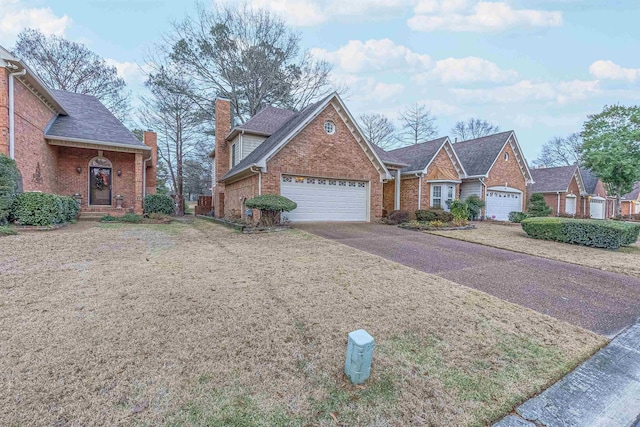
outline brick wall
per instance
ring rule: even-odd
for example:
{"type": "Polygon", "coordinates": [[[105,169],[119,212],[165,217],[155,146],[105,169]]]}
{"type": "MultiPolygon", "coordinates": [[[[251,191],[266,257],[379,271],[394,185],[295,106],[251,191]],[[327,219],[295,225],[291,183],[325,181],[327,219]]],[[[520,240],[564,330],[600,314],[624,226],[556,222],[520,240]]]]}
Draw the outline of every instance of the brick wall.
{"type": "MultiPolygon", "coordinates": [[[[245,210],[244,201],[258,195],[259,194],[258,185],[259,179],[257,173],[249,177],[225,186],[225,216],[232,218],[241,218],[246,219],[244,213],[245,210]]],[[[254,212],[254,216],[257,218],[258,212],[254,212]]]]}
{"type": "Polygon", "coordinates": [[[9,156],[9,137],[8,122],[9,118],[8,113],[8,71],[5,67],[0,67],[0,153],[9,156]]]}
{"type": "Polygon", "coordinates": [[[55,113],[46,106],[16,78],[14,82],[15,93],[14,97],[15,117],[15,145],[14,150],[16,163],[22,175],[24,191],[40,191],[52,193],[57,192],[57,147],[48,145],[44,138],[44,130],[50,121],[55,117],[55,113]]]}
{"type": "MultiPolygon", "coordinates": [[[[507,143],[499,155],[494,165],[489,172],[489,175],[485,182],[486,187],[501,186],[506,186],[517,189],[523,192],[522,200],[524,201],[528,200],[526,184],[526,180],[520,168],[514,152],[509,143],[507,143]],[[508,153],[508,160],[504,159],[504,153],[508,153]]],[[[523,210],[526,210],[526,205],[523,205],[523,210]]]]}
{"type": "Polygon", "coordinates": [[[230,132],[231,126],[231,108],[229,100],[219,98],[215,102],[215,140],[216,184],[213,197],[214,212],[216,217],[225,217],[225,211],[226,200],[224,200],[225,188],[224,184],[217,182],[229,171],[229,145],[224,137],[230,132]]]}
{"type": "Polygon", "coordinates": [[[146,194],[156,194],[157,176],[157,161],[158,157],[157,136],[156,132],[145,131],[143,134],[143,143],[151,148],[151,159],[146,164],[146,177],[145,188],[146,194]]]}
{"type": "MultiPolygon", "coordinates": [[[[89,182],[89,161],[98,155],[98,150],[85,149],[69,147],[59,147],[58,173],[58,188],[56,193],[64,195],[71,195],[78,193],[82,195],[82,205],[85,209],[89,204],[88,190],[89,182]],[[81,174],[76,171],[78,167],[82,168],[81,174]]],[[[112,174],[112,206],[115,206],[115,195],[120,194],[124,197],[123,208],[135,207],[136,196],[135,157],[135,153],[126,153],[107,151],[103,151],[103,156],[111,161],[113,167],[112,174]],[[117,170],[121,170],[121,176],[117,175],[117,170]]]]}
{"type": "Polygon", "coordinates": [[[370,219],[373,221],[382,217],[382,195],[383,187],[379,173],[364,152],[332,105],[328,105],[324,110],[274,156],[267,164],[267,173],[263,173],[262,184],[262,194],[280,194],[281,174],[306,175],[330,178],[337,178],[370,181],[370,219]],[[326,119],[334,122],[336,129],[335,134],[329,135],[324,131],[323,126],[326,119]]]}
{"type": "Polygon", "coordinates": [[[395,182],[393,179],[383,184],[383,209],[387,211],[388,213],[394,210],[395,196],[395,182]]]}
{"type": "Polygon", "coordinates": [[[584,207],[581,201],[580,190],[576,179],[574,175],[569,185],[568,192],[562,192],[558,195],[557,193],[544,193],[545,202],[551,207],[552,211],[551,216],[566,215],[566,202],[568,194],[573,194],[577,196],[576,201],[576,216],[582,216],[583,214],[584,207]],[[560,209],[558,215],[558,197],[560,200],[560,209]]]}

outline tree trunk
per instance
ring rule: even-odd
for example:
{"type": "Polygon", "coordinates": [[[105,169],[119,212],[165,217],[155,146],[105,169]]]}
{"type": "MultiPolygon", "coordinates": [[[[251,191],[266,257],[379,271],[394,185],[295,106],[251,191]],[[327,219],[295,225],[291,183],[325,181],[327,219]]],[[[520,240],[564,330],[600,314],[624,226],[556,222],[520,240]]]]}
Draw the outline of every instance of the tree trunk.
{"type": "Polygon", "coordinates": [[[622,216],[621,196],[622,187],[618,186],[616,193],[616,218],[621,218],[622,216]]]}

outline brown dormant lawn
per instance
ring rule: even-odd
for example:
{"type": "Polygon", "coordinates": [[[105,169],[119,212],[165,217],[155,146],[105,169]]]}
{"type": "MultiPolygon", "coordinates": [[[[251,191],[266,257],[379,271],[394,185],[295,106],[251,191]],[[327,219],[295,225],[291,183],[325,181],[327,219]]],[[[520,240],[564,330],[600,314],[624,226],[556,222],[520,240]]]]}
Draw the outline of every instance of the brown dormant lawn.
{"type": "Polygon", "coordinates": [[[200,219],[190,224],[136,225],[81,223],[53,232],[27,233],[0,238],[0,425],[131,425],[319,426],[482,425],[498,418],[522,400],[549,385],[605,343],[605,338],[496,298],[328,240],[298,231],[246,236],[200,219]],[[364,328],[377,339],[371,379],[362,387],[351,387],[342,374],[348,331],[364,328]]]}
{"type": "Polygon", "coordinates": [[[472,230],[452,231],[429,231],[433,234],[527,254],[575,264],[636,277],[640,277],[640,242],[631,246],[623,247],[616,251],[528,238],[520,225],[512,224],[498,224],[487,222],[475,222],[476,229],[472,230]]]}

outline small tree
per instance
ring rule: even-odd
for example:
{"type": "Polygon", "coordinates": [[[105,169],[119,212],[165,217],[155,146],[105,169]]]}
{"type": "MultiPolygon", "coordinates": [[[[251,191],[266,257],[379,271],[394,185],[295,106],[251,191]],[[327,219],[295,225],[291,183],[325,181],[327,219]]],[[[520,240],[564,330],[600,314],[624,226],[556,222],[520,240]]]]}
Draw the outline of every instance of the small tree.
{"type": "Polygon", "coordinates": [[[478,138],[496,133],[500,131],[499,126],[492,124],[486,120],[472,117],[466,121],[458,121],[451,130],[452,135],[461,141],[478,138]]]}
{"type": "Polygon", "coordinates": [[[485,207],[485,202],[481,200],[479,196],[475,195],[471,195],[466,199],[466,203],[468,208],[469,214],[469,220],[474,220],[480,217],[481,209],[485,207]]]}
{"type": "Polygon", "coordinates": [[[400,114],[399,119],[401,123],[404,134],[404,139],[410,144],[415,144],[429,140],[437,136],[438,130],[436,123],[435,124],[436,117],[432,115],[425,105],[416,103],[405,108],[400,114]]]}
{"type": "Polygon", "coordinates": [[[279,223],[279,216],[281,212],[288,212],[297,208],[297,204],[288,198],[279,195],[271,194],[264,194],[266,195],[257,196],[246,201],[245,204],[248,208],[255,209],[259,209],[261,214],[259,225],[265,227],[270,227],[279,223]]]}
{"type": "Polygon", "coordinates": [[[527,213],[529,217],[547,217],[552,213],[552,209],[547,204],[544,198],[544,195],[540,193],[534,193],[531,197],[528,206],[527,213]]]}
{"type": "Polygon", "coordinates": [[[20,174],[15,162],[15,161],[4,155],[0,154],[0,226],[6,224],[12,206],[17,194],[20,192],[20,174]]]}

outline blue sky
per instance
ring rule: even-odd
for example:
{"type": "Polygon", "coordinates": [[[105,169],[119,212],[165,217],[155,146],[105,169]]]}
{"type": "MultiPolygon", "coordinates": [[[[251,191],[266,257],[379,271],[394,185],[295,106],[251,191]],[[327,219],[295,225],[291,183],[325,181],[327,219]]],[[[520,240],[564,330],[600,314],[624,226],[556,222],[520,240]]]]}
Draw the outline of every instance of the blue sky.
{"type": "MultiPolygon", "coordinates": [[[[536,157],[542,144],[552,137],[579,131],[587,115],[600,111],[605,104],[640,105],[640,1],[555,0],[497,0],[489,1],[467,0],[247,0],[256,7],[269,7],[301,31],[303,47],[334,64],[334,80],[350,86],[347,103],[354,116],[366,112],[380,112],[394,119],[405,105],[417,102],[426,103],[436,117],[441,135],[448,134],[455,121],[472,117],[481,117],[497,124],[504,130],[514,129],[529,161],[536,157]]],[[[25,27],[35,27],[82,42],[116,66],[135,94],[141,90],[146,53],[170,27],[172,21],[182,19],[195,10],[195,3],[188,1],[132,0],[0,0],[0,44],[11,48],[18,32],[25,27]]]]}

